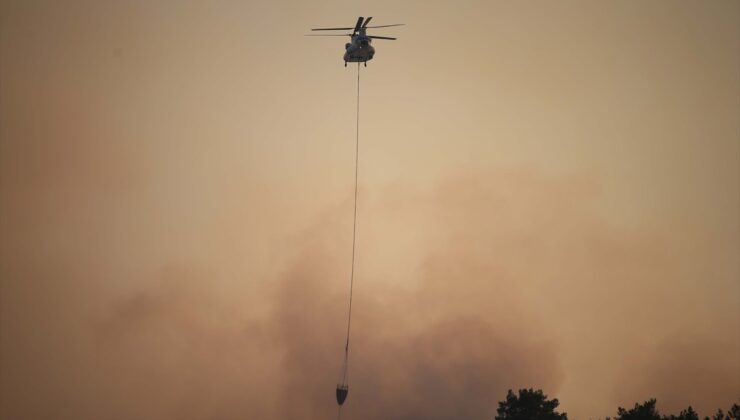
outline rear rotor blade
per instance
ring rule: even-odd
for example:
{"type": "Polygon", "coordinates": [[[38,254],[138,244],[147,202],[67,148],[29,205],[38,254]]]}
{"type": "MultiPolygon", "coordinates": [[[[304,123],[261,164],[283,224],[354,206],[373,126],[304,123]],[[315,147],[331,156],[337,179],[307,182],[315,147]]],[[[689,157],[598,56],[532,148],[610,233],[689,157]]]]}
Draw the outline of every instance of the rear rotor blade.
{"type": "Polygon", "coordinates": [[[357,33],[361,26],[364,18],[362,17],[358,17],[358,19],[354,28],[352,36],[353,35],[355,35],[357,33]]]}
{"type": "Polygon", "coordinates": [[[398,39],[393,37],[373,36],[368,36],[369,38],[374,39],[394,40],[398,39]]]}
{"type": "Polygon", "coordinates": [[[312,36],[316,37],[327,36],[352,36],[352,34],[307,34],[303,36],[312,36]]]}
{"type": "Polygon", "coordinates": [[[371,21],[372,17],[368,17],[364,22],[362,25],[362,28],[366,28],[369,22],[371,21]]]}

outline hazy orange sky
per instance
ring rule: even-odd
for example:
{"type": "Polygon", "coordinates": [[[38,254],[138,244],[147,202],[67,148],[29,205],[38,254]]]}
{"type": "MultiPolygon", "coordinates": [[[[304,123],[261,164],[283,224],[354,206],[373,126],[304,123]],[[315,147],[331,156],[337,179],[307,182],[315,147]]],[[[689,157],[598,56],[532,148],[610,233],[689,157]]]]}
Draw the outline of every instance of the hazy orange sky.
{"type": "Polygon", "coordinates": [[[373,16],[373,24],[407,23],[370,33],[400,38],[375,42],[376,56],[362,71],[357,257],[349,397],[343,413],[349,419],[490,419],[509,388],[540,387],[576,420],[614,415],[617,408],[656,396],[660,410],[674,413],[690,404],[704,415],[740,399],[740,3],[736,1],[248,1],[0,1],[0,417],[4,419],[318,419],[337,414],[333,393],[342,357],[351,252],[356,68],[343,66],[343,38],[304,38],[310,27],[351,26],[359,16],[373,16]]]}

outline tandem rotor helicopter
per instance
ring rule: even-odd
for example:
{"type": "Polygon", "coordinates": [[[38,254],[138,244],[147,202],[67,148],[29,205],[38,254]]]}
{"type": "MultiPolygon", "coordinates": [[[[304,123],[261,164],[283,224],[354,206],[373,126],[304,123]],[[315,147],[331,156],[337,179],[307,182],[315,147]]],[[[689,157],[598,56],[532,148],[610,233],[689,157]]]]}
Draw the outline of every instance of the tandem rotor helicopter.
{"type": "Polygon", "coordinates": [[[345,45],[344,63],[346,68],[348,62],[364,63],[365,68],[368,60],[374,59],[375,50],[371,44],[373,39],[395,40],[398,38],[388,37],[367,35],[366,30],[370,28],[380,28],[397,26],[401,26],[405,24],[397,24],[374,26],[367,26],[373,17],[365,18],[359,17],[354,28],[350,27],[342,28],[315,28],[310,30],[315,31],[348,30],[354,31],[350,34],[311,34],[305,36],[351,36],[351,42],[345,45]]]}

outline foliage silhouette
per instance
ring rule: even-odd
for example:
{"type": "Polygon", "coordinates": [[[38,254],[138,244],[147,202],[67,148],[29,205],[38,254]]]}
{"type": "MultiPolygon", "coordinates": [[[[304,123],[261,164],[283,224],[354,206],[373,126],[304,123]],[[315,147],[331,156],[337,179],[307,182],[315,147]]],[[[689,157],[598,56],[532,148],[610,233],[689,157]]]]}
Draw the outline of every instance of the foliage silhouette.
{"type": "Polygon", "coordinates": [[[686,410],[682,410],[678,416],[671,415],[669,416],[662,417],[667,420],[700,420],[698,415],[690,405],[686,410]]]}
{"type": "MultiPolygon", "coordinates": [[[[567,420],[567,413],[559,413],[555,410],[559,405],[558,399],[549,400],[542,390],[536,390],[531,389],[520,389],[518,395],[509,390],[505,401],[500,401],[495,420],[567,420]]],[[[637,403],[630,410],[618,406],[617,417],[606,417],[605,420],[702,420],[694,409],[690,406],[676,415],[661,415],[657,409],[657,399],[649,399],[641,404],[637,403]]],[[[711,417],[704,417],[703,420],[740,420],[740,405],[734,403],[726,414],[720,409],[711,417]]]]}
{"type": "MultiPolygon", "coordinates": [[[[686,409],[681,411],[678,415],[667,415],[661,416],[656,408],[656,399],[651,399],[641,404],[635,404],[634,408],[628,410],[618,407],[618,416],[613,420],[701,420],[697,412],[690,406],[686,409]]],[[[733,420],[740,419],[740,407],[735,403],[726,415],[721,409],[711,417],[704,417],[704,420],[733,420]]],[[[608,416],[605,420],[609,420],[608,416]]]]}
{"type": "MultiPolygon", "coordinates": [[[[717,412],[710,420],[736,420],[740,419],[740,405],[734,404],[726,414],[720,408],[717,412]]],[[[709,419],[707,416],[705,419],[709,419]]]]}
{"type": "Polygon", "coordinates": [[[634,408],[627,410],[621,407],[618,408],[618,413],[617,420],[662,420],[660,415],[656,407],[656,399],[651,399],[641,404],[635,403],[634,408]]]}
{"type": "Polygon", "coordinates": [[[559,413],[555,410],[560,402],[556,399],[549,400],[542,390],[524,389],[520,389],[517,395],[509,390],[505,401],[499,402],[499,406],[495,420],[567,420],[567,413],[559,413]]]}

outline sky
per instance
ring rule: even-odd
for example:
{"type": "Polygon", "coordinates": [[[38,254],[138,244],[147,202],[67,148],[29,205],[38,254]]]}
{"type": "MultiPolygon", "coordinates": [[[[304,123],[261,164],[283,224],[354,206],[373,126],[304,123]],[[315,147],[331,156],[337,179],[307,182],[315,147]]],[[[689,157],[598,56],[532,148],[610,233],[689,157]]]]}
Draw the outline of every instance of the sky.
{"type": "Polygon", "coordinates": [[[407,24],[370,32],[400,39],[374,42],[376,57],[360,70],[359,192],[349,391],[344,419],[490,419],[509,388],[540,387],[576,420],[616,415],[617,408],[655,397],[662,412],[676,412],[690,405],[706,416],[740,399],[740,4],[736,1],[354,1],[0,1],[0,417],[18,419],[317,419],[337,415],[334,393],[343,355],[351,258],[357,67],[342,65],[344,38],[304,38],[311,27],[352,26],[359,16],[373,16],[373,24],[407,24]]]}

